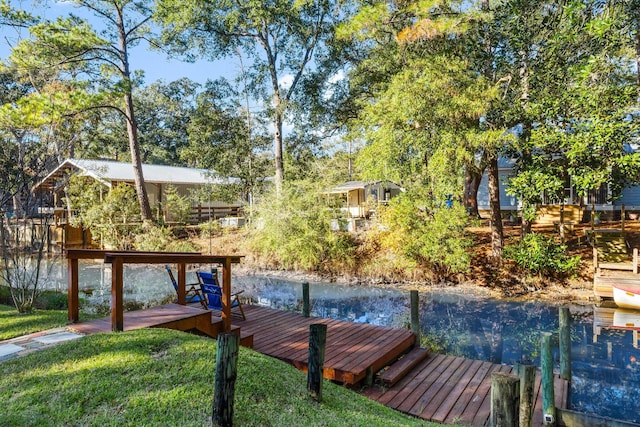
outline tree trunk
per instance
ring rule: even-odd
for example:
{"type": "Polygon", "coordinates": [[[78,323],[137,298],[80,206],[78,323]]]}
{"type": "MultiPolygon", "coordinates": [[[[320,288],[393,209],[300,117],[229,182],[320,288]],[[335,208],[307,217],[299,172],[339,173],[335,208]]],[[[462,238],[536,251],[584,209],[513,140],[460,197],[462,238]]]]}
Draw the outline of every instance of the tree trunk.
{"type": "Polygon", "coordinates": [[[282,114],[280,110],[280,100],[276,96],[274,119],[274,142],[275,164],[275,184],[277,193],[280,194],[280,191],[284,182],[284,173],[283,150],[282,120],[283,122],[282,114]]]}
{"type": "Polygon", "coordinates": [[[499,181],[498,168],[498,160],[497,155],[490,157],[487,171],[488,173],[488,185],[490,204],[491,218],[492,256],[497,259],[502,259],[503,243],[503,230],[500,203],[499,181]]]}
{"type": "Polygon", "coordinates": [[[120,48],[120,58],[122,65],[122,75],[125,85],[125,93],[124,97],[126,122],[130,152],[133,169],[136,192],[141,212],[141,217],[143,221],[152,220],[152,215],[144,180],[138,138],[136,121],[132,96],[132,84],[130,76],[130,72],[127,47],[127,35],[125,31],[124,24],[123,13],[121,9],[118,9],[118,24],[120,48]]]}
{"type": "Polygon", "coordinates": [[[635,46],[636,54],[637,76],[637,102],[640,103],[640,17],[636,17],[636,29],[635,46]]]}
{"type": "Polygon", "coordinates": [[[464,205],[469,215],[476,218],[480,218],[478,209],[477,196],[482,177],[482,173],[468,167],[465,169],[464,190],[464,205]]]}

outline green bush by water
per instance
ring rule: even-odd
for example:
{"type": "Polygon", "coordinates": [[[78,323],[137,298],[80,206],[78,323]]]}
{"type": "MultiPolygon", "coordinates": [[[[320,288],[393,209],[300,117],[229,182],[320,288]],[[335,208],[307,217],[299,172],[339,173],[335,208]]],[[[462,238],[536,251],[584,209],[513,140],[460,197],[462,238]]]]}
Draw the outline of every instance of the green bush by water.
{"type": "Polygon", "coordinates": [[[504,258],[513,260],[520,267],[532,273],[549,276],[560,275],[570,275],[575,274],[581,258],[578,256],[571,257],[566,254],[566,245],[558,245],[553,238],[534,233],[530,233],[522,240],[515,244],[506,246],[504,250],[504,258]]]}

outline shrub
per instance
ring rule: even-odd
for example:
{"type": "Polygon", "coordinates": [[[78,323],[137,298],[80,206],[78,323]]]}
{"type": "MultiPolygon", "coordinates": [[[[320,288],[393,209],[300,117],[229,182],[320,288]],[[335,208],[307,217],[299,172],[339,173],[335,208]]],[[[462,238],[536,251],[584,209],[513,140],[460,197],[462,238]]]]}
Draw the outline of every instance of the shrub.
{"type": "Polygon", "coordinates": [[[282,189],[279,195],[274,192],[264,197],[255,209],[255,222],[256,229],[251,239],[250,246],[260,260],[270,266],[290,269],[321,270],[329,271],[342,266],[352,266],[354,262],[355,242],[349,234],[331,230],[332,212],[322,198],[320,190],[311,184],[304,182],[290,183],[282,189]]]}
{"type": "Polygon", "coordinates": [[[472,243],[465,232],[465,228],[468,223],[468,216],[463,206],[455,202],[450,208],[438,205],[432,206],[425,206],[424,197],[408,192],[400,195],[392,200],[387,207],[379,209],[379,230],[375,232],[374,240],[379,238],[381,250],[389,250],[397,255],[397,262],[405,265],[409,262],[415,265],[428,268],[437,280],[445,278],[451,274],[465,272],[469,269],[470,256],[466,249],[472,243]]]}
{"type": "Polygon", "coordinates": [[[566,246],[557,244],[552,237],[547,237],[539,234],[531,233],[526,235],[524,239],[514,244],[506,246],[504,250],[504,258],[512,260],[520,267],[532,273],[536,274],[549,276],[558,275],[571,275],[575,273],[580,261],[580,256],[571,257],[566,254],[566,246]]]}
{"type": "Polygon", "coordinates": [[[199,224],[200,232],[200,237],[203,239],[210,238],[210,237],[218,234],[222,232],[222,227],[219,221],[215,220],[210,220],[210,221],[199,224]]]}
{"type": "Polygon", "coordinates": [[[88,183],[87,178],[74,175],[69,182],[68,199],[71,209],[76,211],[77,215],[72,220],[72,225],[89,227],[93,237],[99,239],[103,246],[115,249],[132,249],[134,238],[140,231],[140,212],[134,188],[124,183],[117,184],[105,194],[106,189],[101,187],[94,182],[88,183]]]}
{"type": "Polygon", "coordinates": [[[170,228],[156,226],[150,223],[144,223],[142,226],[141,233],[135,236],[134,243],[136,250],[143,251],[158,251],[181,252],[198,252],[198,251],[193,244],[187,241],[177,240],[173,234],[170,228]]]}
{"type": "Polygon", "coordinates": [[[66,293],[48,290],[43,292],[39,294],[35,304],[37,308],[49,310],[64,310],[68,308],[68,297],[66,293]]]}
{"type": "Polygon", "coordinates": [[[181,196],[173,185],[168,185],[165,190],[165,200],[164,204],[166,209],[167,221],[174,221],[183,224],[187,223],[191,214],[192,204],[189,197],[181,196]]]}

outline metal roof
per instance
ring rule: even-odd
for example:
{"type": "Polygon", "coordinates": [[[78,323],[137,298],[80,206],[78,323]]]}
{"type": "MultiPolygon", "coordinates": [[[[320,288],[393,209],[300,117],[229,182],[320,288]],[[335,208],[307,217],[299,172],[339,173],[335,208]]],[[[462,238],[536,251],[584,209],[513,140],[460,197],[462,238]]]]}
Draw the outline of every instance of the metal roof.
{"type": "Polygon", "coordinates": [[[332,188],[327,193],[331,194],[346,193],[354,190],[361,189],[365,189],[370,186],[378,184],[382,184],[382,186],[386,188],[402,189],[401,187],[390,181],[376,181],[372,182],[358,181],[349,181],[332,188]]]}
{"type": "MultiPolygon", "coordinates": [[[[73,159],[67,159],[60,165],[46,176],[41,182],[35,185],[33,189],[53,189],[57,181],[71,172],[77,172],[81,175],[92,177],[108,186],[113,182],[134,182],[134,175],[132,163],[101,160],[73,159]]],[[[142,172],[146,183],[189,184],[195,185],[211,183],[216,184],[226,183],[233,179],[228,180],[211,177],[211,171],[207,170],[173,166],[142,164],[142,172]]]]}

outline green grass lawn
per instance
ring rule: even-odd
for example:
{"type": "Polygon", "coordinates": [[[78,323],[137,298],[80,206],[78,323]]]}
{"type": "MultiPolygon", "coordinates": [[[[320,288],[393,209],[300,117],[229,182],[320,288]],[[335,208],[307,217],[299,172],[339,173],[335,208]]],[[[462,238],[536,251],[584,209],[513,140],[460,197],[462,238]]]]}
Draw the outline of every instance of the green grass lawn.
{"type": "MultiPolygon", "coordinates": [[[[215,367],[216,341],[182,332],[162,329],[145,329],[131,332],[92,335],[18,358],[0,364],[0,399],[3,403],[0,413],[0,426],[46,425],[121,426],[205,426],[211,424],[215,367]]],[[[435,425],[399,413],[330,382],[323,383],[323,403],[319,404],[307,398],[305,374],[284,363],[241,347],[236,387],[234,424],[238,426],[391,426],[435,425]]]]}
{"type": "Polygon", "coordinates": [[[0,341],[13,338],[27,334],[66,325],[68,321],[68,317],[67,310],[36,310],[32,313],[28,314],[21,314],[13,307],[4,305],[0,305],[0,341]]]}

